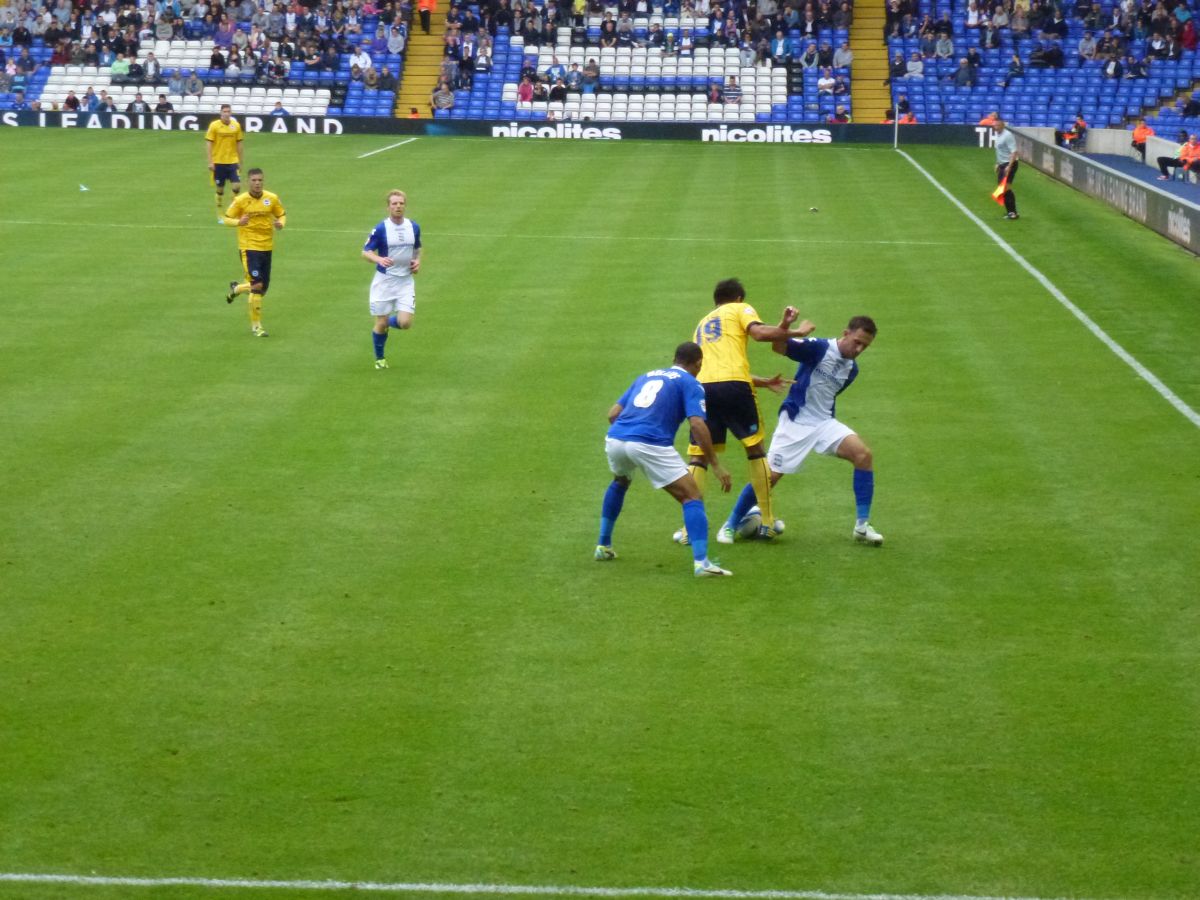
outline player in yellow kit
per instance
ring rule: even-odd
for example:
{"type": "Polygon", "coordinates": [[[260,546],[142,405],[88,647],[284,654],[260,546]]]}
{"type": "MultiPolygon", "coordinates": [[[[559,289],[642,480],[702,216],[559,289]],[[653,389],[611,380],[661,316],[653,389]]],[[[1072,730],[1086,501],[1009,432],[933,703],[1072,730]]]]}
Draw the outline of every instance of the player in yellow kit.
{"type": "MultiPolygon", "coordinates": [[[[748,341],[770,342],[809,335],[815,326],[806,320],[793,331],[790,327],[799,316],[795,307],[786,307],[779,325],[764,325],[753,306],[745,302],[745,289],[738,279],[727,279],[718,283],[714,290],[715,309],[703,318],[697,326],[694,339],[703,349],[703,364],[698,378],[705,389],[708,425],[716,452],[723,452],[728,431],[743,444],[748,458],[750,478],[762,516],[761,537],[770,539],[776,536],[770,493],[770,471],[765,457],[764,430],[754,388],[765,387],[778,390],[788,383],[778,375],[767,380],[752,375],[747,354],[748,341]]],[[[689,448],[689,470],[703,491],[707,466],[699,447],[692,444],[689,448]]],[[[677,540],[686,541],[686,534],[677,532],[677,540]]]]}
{"type": "Polygon", "coordinates": [[[243,161],[243,134],[241,126],[232,116],[231,105],[225,104],[220,107],[220,118],[209,125],[206,134],[206,150],[208,167],[215,190],[215,199],[218,217],[223,206],[224,186],[227,181],[231,183],[235,197],[240,193],[241,187],[239,169],[243,161]]]}
{"type": "Polygon", "coordinates": [[[270,281],[274,232],[286,226],[286,212],[278,196],[263,189],[264,178],[262,169],[254,168],[248,171],[249,189],[247,193],[236,198],[225,213],[222,223],[238,227],[238,245],[245,278],[244,282],[230,282],[226,300],[230,304],[236,296],[247,292],[252,335],[259,337],[268,337],[261,320],[262,299],[268,290],[270,281]]]}

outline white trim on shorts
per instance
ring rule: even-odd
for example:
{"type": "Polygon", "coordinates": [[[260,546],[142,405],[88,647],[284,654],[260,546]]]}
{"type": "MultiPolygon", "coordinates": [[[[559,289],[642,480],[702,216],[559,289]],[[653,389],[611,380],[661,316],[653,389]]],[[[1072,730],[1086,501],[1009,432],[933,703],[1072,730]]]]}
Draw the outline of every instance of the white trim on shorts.
{"type": "Polygon", "coordinates": [[[805,422],[798,423],[789,418],[786,412],[781,412],[767,455],[770,470],[783,474],[791,474],[797,471],[809,453],[815,451],[824,455],[835,456],[840,443],[847,437],[857,433],[836,419],[831,418],[816,424],[805,422]]]}
{"type": "Polygon", "coordinates": [[[688,474],[688,468],[674,447],[666,447],[605,437],[605,449],[611,471],[617,476],[631,478],[640,469],[654,488],[659,489],[671,484],[688,474]]]}
{"type": "Polygon", "coordinates": [[[376,271],[370,286],[369,303],[371,314],[377,316],[394,314],[398,312],[415,313],[415,291],[414,278],[389,275],[376,271]]]}

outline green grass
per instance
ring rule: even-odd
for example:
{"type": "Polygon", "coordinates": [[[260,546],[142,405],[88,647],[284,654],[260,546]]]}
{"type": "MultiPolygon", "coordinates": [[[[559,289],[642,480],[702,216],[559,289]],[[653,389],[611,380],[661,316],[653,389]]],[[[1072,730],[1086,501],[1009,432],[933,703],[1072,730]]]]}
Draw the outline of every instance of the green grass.
{"type": "MultiPolygon", "coordinates": [[[[658,886],[1157,900],[1195,896],[1200,877],[1200,713],[1194,537],[1200,524],[1199,433],[897,154],[878,148],[422,140],[360,161],[386,139],[250,136],[247,156],[289,208],[264,313],[272,338],[251,340],[244,309],[220,299],[237,266],[232,230],[216,228],[198,135],[5,131],[0,415],[0,872],[658,886]],[[604,486],[604,412],[638,372],[663,364],[710,306],[714,281],[737,274],[767,319],[792,302],[828,336],[858,312],[875,316],[881,331],[838,411],[875,450],[880,551],[853,545],[849,466],[818,458],[779,485],[777,507],[790,526],[780,545],[723,548],[734,579],[698,583],[670,535],[680,516],[669,496],[635,483],[616,531],[617,563],[590,560],[604,486]],[[404,188],[427,241],[414,331],[391,336],[388,372],[372,370],[362,243],[392,186],[404,188]]],[[[1196,258],[1032,170],[1017,182],[1022,220],[1000,222],[985,151],[922,147],[910,153],[1194,409],[1198,408],[1196,258]]],[[[246,897],[258,891],[0,885],[0,898],[246,897]]],[[[753,347],[757,372],[787,371],[785,361],[753,347]]],[[[710,519],[722,520],[733,498],[709,496],[710,519]]]]}

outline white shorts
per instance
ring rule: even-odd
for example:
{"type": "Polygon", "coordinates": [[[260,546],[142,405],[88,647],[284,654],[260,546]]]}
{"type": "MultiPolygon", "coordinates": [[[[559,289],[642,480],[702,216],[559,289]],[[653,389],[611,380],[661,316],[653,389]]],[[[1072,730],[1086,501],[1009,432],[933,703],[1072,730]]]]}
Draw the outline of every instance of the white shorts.
{"type": "Polygon", "coordinates": [[[639,442],[627,441],[606,437],[605,448],[610,468],[614,475],[631,478],[638,469],[642,470],[653,487],[659,489],[675,482],[688,473],[688,468],[674,447],[663,447],[639,442]]]}
{"type": "Polygon", "coordinates": [[[381,316],[400,312],[415,313],[415,291],[413,278],[387,275],[376,271],[370,286],[370,311],[372,315],[381,316]]]}
{"type": "Polygon", "coordinates": [[[856,432],[835,419],[829,419],[816,424],[793,422],[786,413],[781,413],[767,455],[770,470],[783,474],[791,474],[797,471],[808,454],[814,450],[821,454],[833,456],[844,439],[856,432]]]}

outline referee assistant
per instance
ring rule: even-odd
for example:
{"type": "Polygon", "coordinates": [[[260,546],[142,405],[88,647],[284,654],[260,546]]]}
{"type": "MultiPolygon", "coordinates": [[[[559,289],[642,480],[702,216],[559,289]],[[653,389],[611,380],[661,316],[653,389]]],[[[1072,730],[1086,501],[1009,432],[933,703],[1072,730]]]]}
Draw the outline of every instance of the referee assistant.
{"type": "Polygon", "coordinates": [[[994,147],[995,151],[997,184],[1005,184],[1006,189],[1003,194],[1003,200],[1006,211],[1005,219],[1015,220],[1019,218],[1015,196],[1011,187],[1017,174],[1019,164],[1015,136],[1006,126],[1003,120],[997,119],[992,125],[994,147]]]}

